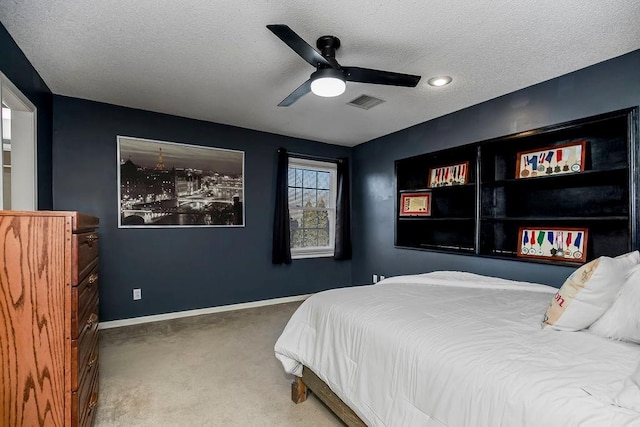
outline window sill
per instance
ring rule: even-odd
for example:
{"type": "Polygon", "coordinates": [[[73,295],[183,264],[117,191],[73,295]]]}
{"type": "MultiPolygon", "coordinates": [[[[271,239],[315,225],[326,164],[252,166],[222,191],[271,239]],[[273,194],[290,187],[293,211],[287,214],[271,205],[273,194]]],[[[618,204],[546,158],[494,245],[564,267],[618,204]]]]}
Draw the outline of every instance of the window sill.
{"type": "Polygon", "coordinates": [[[291,257],[292,255],[292,259],[307,259],[312,258],[333,257],[334,255],[334,251],[328,252],[329,251],[325,251],[321,252],[320,251],[316,252],[309,252],[293,253],[292,251],[291,257]]]}

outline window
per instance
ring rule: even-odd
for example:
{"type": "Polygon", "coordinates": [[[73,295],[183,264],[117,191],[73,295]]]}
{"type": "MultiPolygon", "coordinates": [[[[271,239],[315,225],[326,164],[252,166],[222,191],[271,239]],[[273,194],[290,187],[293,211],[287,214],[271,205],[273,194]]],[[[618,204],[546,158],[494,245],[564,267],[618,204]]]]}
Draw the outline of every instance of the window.
{"type": "Polygon", "coordinates": [[[291,252],[292,258],[328,257],[334,255],[336,208],[336,164],[290,157],[288,171],[288,194],[290,221],[291,245],[291,252]]]}

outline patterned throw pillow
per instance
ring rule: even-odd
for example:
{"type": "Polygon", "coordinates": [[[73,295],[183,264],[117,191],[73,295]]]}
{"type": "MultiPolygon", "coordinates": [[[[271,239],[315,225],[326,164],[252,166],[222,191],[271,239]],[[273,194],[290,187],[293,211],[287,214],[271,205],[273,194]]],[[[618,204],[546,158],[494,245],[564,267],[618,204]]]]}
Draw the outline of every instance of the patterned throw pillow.
{"type": "Polygon", "coordinates": [[[552,300],[543,319],[543,327],[567,331],[575,331],[587,328],[597,320],[612,304],[625,279],[626,274],[630,268],[640,263],[640,255],[637,250],[633,252],[614,258],[603,256],[584,265],[570,275],[552,300]]]}
{"type": "Polygon", "coordinates": [[[631,268],[626,277],[626,280],[611,307],[597,320],[590,326],[589,330],[593,333],[602,337],[631,342],[640,343],[640,265],[631,268]]]}

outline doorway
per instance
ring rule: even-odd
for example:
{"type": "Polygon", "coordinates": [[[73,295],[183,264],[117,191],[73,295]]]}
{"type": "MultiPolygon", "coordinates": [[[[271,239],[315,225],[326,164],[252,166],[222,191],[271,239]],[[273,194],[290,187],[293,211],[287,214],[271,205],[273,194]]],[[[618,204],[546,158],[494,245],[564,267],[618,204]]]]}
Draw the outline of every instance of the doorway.
{"type": "Polygon", "coordinates": [[[1,158],[2,162],[0,209],[7,210],[35,210],[37,197],[37,179],[36,108],[9,80],[4,74],[0,73],[0,88],[1,110],[0,133],[2,137],[2,145],[1,158]]]}

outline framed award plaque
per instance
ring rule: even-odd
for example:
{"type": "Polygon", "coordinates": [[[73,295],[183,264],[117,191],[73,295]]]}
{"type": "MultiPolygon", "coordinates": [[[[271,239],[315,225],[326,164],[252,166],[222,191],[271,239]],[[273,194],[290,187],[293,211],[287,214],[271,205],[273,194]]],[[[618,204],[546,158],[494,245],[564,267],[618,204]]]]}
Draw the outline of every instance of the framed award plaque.
{"type": "Polygon", "coordinates": [[[516,179],[522,179],[563,174],[575,173],[584,171],[585,164],[586,140],[580,141],[522,152],[518,152],[516,156],[516,179]]]}
{"type": "Polygon", "coordinates": [[[431,216],[431,192],[428,191],[424,192],[402,193],[400,201],[400,216],[431,216]]]}
{"type": "Polygon", "coordinates": [[[429,178],[428,187],[432,188],[467,184],[468,180],[468,176],[469,162],[467,162],[434,168],[431,168],[429,172],[429,178]]]}
{"type": "Polygon", "coordinates": [[[518,245],[517,256],[522,257],[535,258],[561,261],[578,262],[582,263],[586,262],[586,255],[588,236],[588,228],[562,228],[546,227],[542,228],[532,227],[520,227],[518,235],[518,245]]]}

